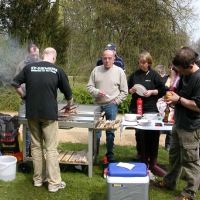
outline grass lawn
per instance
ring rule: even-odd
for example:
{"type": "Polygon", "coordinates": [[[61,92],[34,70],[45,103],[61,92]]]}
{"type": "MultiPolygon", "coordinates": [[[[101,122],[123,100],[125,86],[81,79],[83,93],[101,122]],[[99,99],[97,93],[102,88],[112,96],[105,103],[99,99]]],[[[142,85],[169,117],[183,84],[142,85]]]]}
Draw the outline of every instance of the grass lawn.
{"type": "MultiPolygon", "coordinates": [[[[33,186],[32,176],[33,174],[33,168],[29,174],[24,174],[17,172],[16,179],[10,182],[5,182],[0,180],[0,200],[27,200],[25,199],[34,200],[60,200],[64,199],[69,200],[107,200],[107,187],[106,179],[102,179],[102,162],[106,147],[103,144],[100,148],[100,154],[97,159],[97,165],[94,166],[93,173],[93,177],[89,178],[87,175],[88,172],[87,167],[83,167],[82,171],[74,168],[74,165],[60,165],[62,178],[67,184],[66,188],[55,193],[49,193],[47,182],[41,187],[37,188],[33,186]]],[[[149,200],[169,200],[179,195],[182,190],[186,185],[186,182],[181,179],[179,179],[177,187],[175,191],[168,190],[155,188],[150,184],[149,187],[149,200]]],[[[135,151],[135,147],[131,146],[120,146],[116,145],[114,152],[117,161],[127,162],[131,162],[133,155],[135,151]]],[[[64,150],[80,150],[87,149],[87,144],[67,143],[59,143],[59,149],[64,150]]],[[[165,151],[163,147],[160,147],[159,152],[159,156],[158,161],[167,164],[168,168],[168,152],[165,151]]],[[[200,195],[199,193],[196,199],[200,199],[200,195]]],[[[29,163],[32,169],[32,162],[29,163]]]]}

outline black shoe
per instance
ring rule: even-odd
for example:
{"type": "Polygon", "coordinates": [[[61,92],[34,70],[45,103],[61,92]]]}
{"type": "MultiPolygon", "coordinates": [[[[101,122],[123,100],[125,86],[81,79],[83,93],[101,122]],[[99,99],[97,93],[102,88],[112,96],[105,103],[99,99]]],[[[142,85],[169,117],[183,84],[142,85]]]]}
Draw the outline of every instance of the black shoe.
{"type": "Polygon", "coordinates": [[[109,163],[113,163],[116,162],[115,158],[113,157],[109,158],[107,158],[109,163]]]}
{"type": "Polygon", "coordinates": [[[137,156],[133,157],[133,161],[137,161],[137,162],[141,161],[141,155],[135,155],[137,156]]]}

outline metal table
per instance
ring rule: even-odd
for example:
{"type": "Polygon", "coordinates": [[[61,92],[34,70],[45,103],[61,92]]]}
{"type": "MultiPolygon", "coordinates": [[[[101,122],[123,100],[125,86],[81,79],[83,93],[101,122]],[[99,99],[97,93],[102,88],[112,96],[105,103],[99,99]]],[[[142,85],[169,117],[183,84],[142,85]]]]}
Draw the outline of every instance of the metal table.
{"type": "MultiPolygon", "coordinates": [[[[100,116],[100,107],[95,105],[80,105],[75,109],[79,112],[76,114],[70,114],[71,117],[65,118],[59,118],[58,122],[60,130],[61,129],[67,129],[75,127],[86,128],[88,129],[88,162],[86,163],[71,163],[73,162],[67,163],[63,163],[66,164],[87,165],[88,165],[88,176],[92,178],[93,170],[93,162],[95,161],[96,157],[96,135],[95,124],[96,120],[98,120],[100,116]]],[[[27,158],[26,157],[26,130],[27,120],[25,117],[25,106],[21,105],[19,109],[18,117],[19,121],[20,122],[18,123],[23,125],[23,162],[26,162],[27,158]]],[[[58,104],[58,110],[59,110],[64,106],[67,104],[58,104]]],[[[64,162],[59,162],[62,163],[64,162]]]]}
{"type": "MultiPolygon", "coordinates": [[[[123,130],[125,130],[127,128],[131,128],[143,130],[151,130],[164,131],[168,131],[172,130],[172,124],[166,124],[164,123],[160,120],[151,120],[151,123],[147,125],[139,125],[138,123],[134,122],[129,122],[124,120],[124,116],[121,121],[120,128],[120,134],[122,134],[123,130]],[[154,124],[159,124],[158,123],[162,126],[157,126],[154,124]]],[[[153,140],[152,149],[154,150],[152,154],[150,160],[151,158],[154,162],[154,165],[151,166],[151,170],[154,174],[162,177],[163,176],[167,173],[157,165],[157,157],[158,151],[159,141],[155,140],[154,142],[153,140]]],[[[148,159],[148,152],[144,150],[145,148],[144,144],[142,144],[141,151],[142,162],[148,159]]],[[[143,133],[146,134],[148,133],[143,133]]]]}

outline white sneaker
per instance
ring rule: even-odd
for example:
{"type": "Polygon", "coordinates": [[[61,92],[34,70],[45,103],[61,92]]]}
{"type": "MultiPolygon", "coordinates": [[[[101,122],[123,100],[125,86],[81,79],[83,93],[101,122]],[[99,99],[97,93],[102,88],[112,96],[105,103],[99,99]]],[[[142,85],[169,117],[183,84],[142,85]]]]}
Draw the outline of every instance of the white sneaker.
{"type": "Polygon", "coordinates": [[[42,183],[39,183],[34,182],[34,186],[36,187],[40,187],[44,184],[43,183],[48,182],[46,178],[42,183]]]}
{"type": "Polygon", "coordinates": [[[64,189],[66,187],[66,183],[62,181],[61,181],[60,185],[56,188],[47,189],[50,191],[48,192],[56,192],[60,189],[64,189]]]}

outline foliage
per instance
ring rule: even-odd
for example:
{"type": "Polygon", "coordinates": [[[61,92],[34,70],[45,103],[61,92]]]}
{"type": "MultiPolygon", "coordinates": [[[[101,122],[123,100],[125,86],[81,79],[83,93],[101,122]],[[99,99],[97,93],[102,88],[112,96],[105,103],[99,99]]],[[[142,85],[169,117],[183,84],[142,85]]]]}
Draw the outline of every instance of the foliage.
{"type": "Polygon", "coordinates": [[[0,110],[4,110],[17,111],[19,106],[21,102],[21,99],[14,89],[9,87],[0,87],[0,110]]]}
{"type": "Polygon", "coordinates": [[[81,73],[88,75],[95,65],[97,59],[101,54],[102,51],[109,42],[114,42],[117,46],[117,53],[124,59],[127,70],[127,74],[129,74],[138,67],[138,55],[143,51],[148,51],[152,54],[154,61],[154,65],[161,64],[167,65],[172,55],[180,46],[188,44],[188,36],[185,27],[189,20],[194,16],[191,7],[187,2],[179,0],[175,4],[173,0],[163,1],[152,0],[144,1],[127,1],[121,0],[117,1],[111,0],[107,1],[87,0],[82,1],[78,0],[68,1],[60,0],[60,1],[64,8],[62,10],[65,22],[69,24],[72,30],[73,36],[70,42],[70,50],[68,55],[70,58],[67,63],[67,70],[74,75],[78,75],[81,73]]]}
{"type": "Polygon", "coordinates": [[[127,100],[124,100],[120,105],[119,103],[118,112],[122,114],[127,113],[131,112],[130,111],[129,106],[130,108],[131,97],[132,99],[131,95],[128,95],[126,99],[127,100]]]}
{"type": "Polygon", "coordinates": [[[93,0],[68,0],[57,0],[55,4],[50,8],[48,0],[37,0],[33,1],[25,0],[0,0],[0,25],[4,32],[8,33],[13,37],[20,39],[20,43],[24,45],[27,41],[33,42],[39,45],[41,49],[47,46],[52,46],[57,50],[58,54],[57,63],[62,66],[69,75],[76,76],[83,75],[88,76],[96,64],[96,60],[101,54],[106,45],[110,42],[114,42],[117,46],[117,52],[124,60],[128,75],[138,67],[138,55],[143,51],[148,51],[153,55],[154,65],[161,64],[167,65],[173,53],[181,46],[189,44],[189,32],[188,28],[196,16],[191,4],[187,1],[178,0],[175,2],[172,0],[163,1],[153,0],[129,1],[125,0],[105,0],[101,1],[93,0]]]}
{"type": "Polygon", "coordinates": [[[79,86],[81,87],[76,87],[72,88],[73,92],[74,102],[81,104],[92,104],[93,98],[88,92],[86,88],[87,87],[81,86],[83,87],[79,86]]]}
{"type": "MultiPolygon", "coordinates": [[[[93,168],[93,177],[89,179],[88,174],[87,167],[82,166],[82,170],[75,169],[74,165],[70,165],[60,164],[62,180],[66,182],[67,185],[65,189],[59,191],[54,194],[48,192],[48,186],[45,182],[43,187],[33,187],[33,170],[28,174],[24,174],[17,172],[15,180],[11,182],[4,182],[0,180],[1,191],[0,196],[0,200],[5,200],[9,199],[20,200],[27,198],[31,200],[45,200],[43,199],[54,200],[66,199],[73,200],[107,200],[107,180],[102,178],[102,162],[106,148],[106,145],[100,145],[100,154],[97,158],[97,164],[93,168]]],[[[177,183],[177,189],[173,191],[162,189],[155,188],[150,182],[149,189],[149,199],[154,200],[160,199],[165,200],[173,199],[174,197],[179,195],[180,191],[185,187],[186,182],[180,178],[177,183]]],[[[122,146],[116,145],[114,150],[116,159],[121,162],[132,162],[133,152],[136,152],[136,148],[133,146],[122,146]]],[[[59,143],[59,150],[67,150],[76,151],[80,150],[87,149],[87,144],[75,143],[59,143]]],[[[164,150],[164,148],[160,146],[158,156],[158,161],[166,164],[168,170],[168,152],[164,150]]],[[[32,169],[32,162],[28,162],[32,169]]],[[[197,194],[197,199],[199,199],[199,194],[197,194]]],[[[181,177],[184,175],[182,173],[181,177]]]]}
{"type": "Polygon", "coordinates": [[[69,44],[70,36],[70,30],[69,26],[65,25],[63,26],[62,22],[59,18],[59,14],[57,4],[55,4],[50,10],[50,5],[48,0],[36,0],[32,1],[26,0],[2,0],[0,3],[1,12],[0,13],[0,28],[8,35],[12,38],[19,40],[19,44],[24,45],[22,44],[33,42],[31,43],[35,43],[41,48],[48,46],[52,46],[57,50],[58,54],[58,64],[65,65],[67,57],[66,54],[66,50],[69,44]]]}
{"type": "MultiPolygon", "coordinates": [[[[10,110],[17,111],[20,104],[21,103],[21,99],[14,89],[10,87],[4,88],[5,87],[0,87],[0,110],[10,110]]],[[[74,99],[74,103],[82,104],[86,104],[87,105],[92,104],[93,100],[93,98],[88,92],[85,86],[75,86],[77,87],[72,87],[73,95],[74,99]]],[[[129,107],[130,103],[131,95],[129,95],[126,100],[119,105],[119,113],[128,113],[129,111],[129,107]]],[[[58,98],[58,102],[60,103],[64,101],[65,101],[64,98],[63,94],[59,93],[58,98]]]]}

